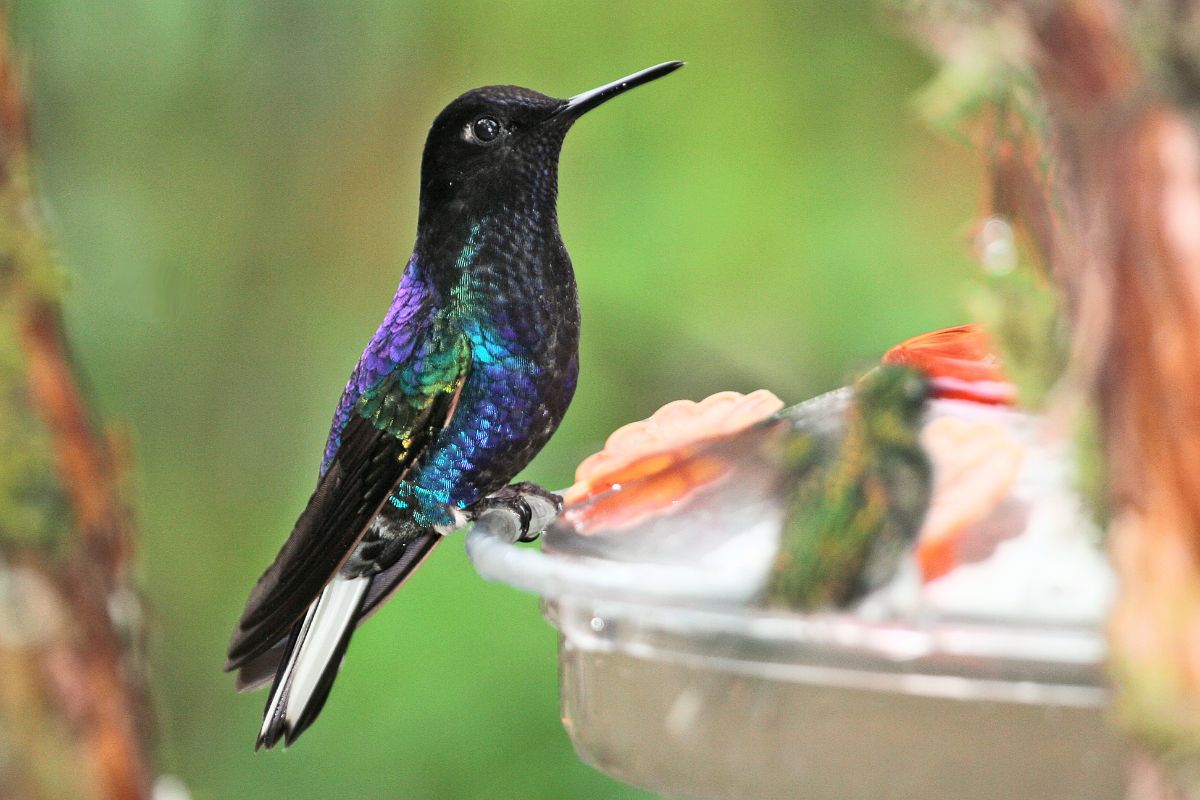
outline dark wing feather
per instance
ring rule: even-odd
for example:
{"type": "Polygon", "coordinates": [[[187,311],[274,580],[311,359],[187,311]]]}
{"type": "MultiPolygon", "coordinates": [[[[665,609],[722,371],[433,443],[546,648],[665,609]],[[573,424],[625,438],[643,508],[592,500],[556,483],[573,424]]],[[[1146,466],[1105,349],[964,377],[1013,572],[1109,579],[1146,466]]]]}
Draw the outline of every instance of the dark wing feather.
{"type": "Polygon", "coordinates": [[[287,652],[290,642],[290,637],[278,641],[270,648],[257,655],[242,662],[239,667],[236,678],[236,691],[241,692],[248,692],[255,691],[271,683],[278,673],[278,668],[283,655],[287,652]]]}
{"type": "MultiPolygon", "coordinates": [[[[443,537],[435,532],[425,532],[406,544],[397,560],[372,578],[371,584],[355,623],[356,627],[361,625],[375,613],[382,604],[394,594],[431,552],[443,537]]],[[[242,662],[238,670],[236,689],[240,692],[254,691],[261,688],[272,681],[277,675],[279,666],[288,649],[291,640],[285,638],[279,640],[270,648],[257,655],[242,662]]]]}
{"type": "Polygon", "coordinates": [[[226,670],[234,669],[275,645],[287,633],[347,557],[416,454],[417,448],[405,448],[403,442],[374,427],[369,421],[354,414],[346,427],[337,454],[322,478],[281,551],[253,589],[229,647],[226,670]]]}
{"type": "Polygon", "coordinates": [[[373,578],[358,619],[360,625],[374,613],[382,603],[392,596],[432,551],[443,537],[435,532],[425,532],[406,544],[402,553],[396,561],[373,578]]]}
{"type": "Polygon", "coordinates": [[[398,482],[453,414],[458,394],[469,368],[469,356],[460,348],[461,359],[447,366],[455,372],[440,389],[433,382],[424,402],[402,404],[407,419],[399,419],[397,403],[387,403],[387,418],[370,420],[354,413],[345,428],[337,452],[280,552],[253,589],[230,644],[225,669],[233,671],[271,649],[286,636],[354,548],[398,482]]]}

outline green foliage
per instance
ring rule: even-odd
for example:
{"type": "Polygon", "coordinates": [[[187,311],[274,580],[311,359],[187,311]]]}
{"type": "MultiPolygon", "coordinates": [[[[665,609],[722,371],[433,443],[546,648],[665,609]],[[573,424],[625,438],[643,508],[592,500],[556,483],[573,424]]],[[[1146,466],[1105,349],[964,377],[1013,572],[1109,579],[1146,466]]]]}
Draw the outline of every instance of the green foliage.
{"type": "Polygon", "coordinates": [[[566,141],[560,184],[560,224],[578,273],[583,313],[582,382],[563,427],[523,477],[561,487],[611,430],[674,399],[765,386],[794,402],[839,384],[849,368],[874,362],[885,348],[917,332],[964,321],[958,300],[970,267],[956,232],[974,214],[975,156],[928,134],[907,104],[932,71],[922,55],[882,29],[864,4],[747,2],[721,7],[684,3],[421,3],[369,0],[349,4],[179,0],[30,0],[15,7],[17,36],[29,57],[39,182],[72,277],[69,327],[106,416],[126,419],[135,431],[141,482],[141,559],[153,612],[158,697],[164,718],[163,768],[183,776],[198,800],[248,797],[537,798],[646,796],[601,776],[575,758],[558,719],[554,632],[538,615],[536,600],[476,578],[456,541],[447,542],[385,609],[361,630],[322,718],[291,753],[253,754],[262,697],[238,697],[218,666],[248,589],[276,552],[312,489],[333,404],[391,297],[415,232],[419,157],[428,123],[447,101],[472,86],[509,81],[565,96],[672,57],[690,62],[680,73],[621,98],[581,121],[566,141]]]}
{"type": "Polygon", "coordinates": [[[1042,133],[1045,117],[1028,54],[1029,45],[1019,17],[1001,6],[969,0],[893,0],[891,5],[907,23],[921,27],[937,26],[937,33],[928,37],[938,50],[941,57],[940,69],[915,98],[916,107],[932,126],[965,143],[972,142],[971,131],[996,120],[1008,118],[1003,124],[1019,124],[1042,133]]]}
{"type": "Polygon", "coordinates": [[[967,306],[973,319],[985,325],[992,334],[1004,363],[1004,369],[1017,387],[1022,408],[1042,409],[1050,391],[1062,376],[1067,360],[1067,335],[1057,295],[1047,282],[1030,267],[1026,265],[1004,274],[987,275],[968,293],[967,306]]]}
{"type": "Polygon", "coordinates": [[[1106,534],[1111,511],[1111,500],[1109,496],[1105,457],[1101,435],[1099,414],[1093,407],[1081,410],[1077,420],[1073,443],[1078,471],[1078,490],[1083,499],[1085,508],[1089,511],[1099,530],[1106,534]]]}

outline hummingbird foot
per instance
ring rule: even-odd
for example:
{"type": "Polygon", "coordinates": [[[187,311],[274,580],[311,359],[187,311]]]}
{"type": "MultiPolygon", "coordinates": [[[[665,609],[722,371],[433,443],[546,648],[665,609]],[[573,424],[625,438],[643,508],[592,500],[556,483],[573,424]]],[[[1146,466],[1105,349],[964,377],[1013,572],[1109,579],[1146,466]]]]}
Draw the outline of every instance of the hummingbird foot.
{"type": "Polygon", "coordinates": [[[507,486],[481,500],[468,509],[468,515],[473,520],[477,520],[483,513],[495,509],[503,509],[517,516],[519,532],[516,542],[532,542],[538,538],[546,524],[563,510],[563,500],[560,496],[530,482],[519,482],[507,486]],[[534,525],[534,511],[528,500],[534,498],[539,499],[553,508],[553,515],[542,524],[534,525]]]}

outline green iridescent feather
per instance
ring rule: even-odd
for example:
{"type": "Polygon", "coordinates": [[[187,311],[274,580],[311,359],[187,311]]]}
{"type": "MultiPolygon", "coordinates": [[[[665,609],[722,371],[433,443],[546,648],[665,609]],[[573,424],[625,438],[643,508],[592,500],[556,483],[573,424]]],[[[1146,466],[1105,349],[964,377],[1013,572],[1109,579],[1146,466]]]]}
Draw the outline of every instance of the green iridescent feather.
{"type": "Polygon", "coordinates": [[[467,374],[471,356],[470,344],[462,334],[441,336],[436,323],[434,334],[428,338],[430,345],[422,350],[415,364],[388,374],[379,383],[365,391],[356,403],[356,411],[376,427],[403,441],[409,439],[418,432],[417,428],[428,423],[429,412],[440,398],[457,392],[467,374]]]}
{"type": "Polygon", "coordinates": [[[802,435],[790,445],[790,467],[798,478],[781,537],[780,548],[768,580],[767,595],[770,603],[805,610],[827,605],[843,606],[890,579],[915,537],[928,506],[932,468],[918,441],[921,418],[928,391],[924,378],[907,368],[887,366],[869,372],[855,385],[855,396],[847,412],[845,434],[830,442],[802,435]]]}

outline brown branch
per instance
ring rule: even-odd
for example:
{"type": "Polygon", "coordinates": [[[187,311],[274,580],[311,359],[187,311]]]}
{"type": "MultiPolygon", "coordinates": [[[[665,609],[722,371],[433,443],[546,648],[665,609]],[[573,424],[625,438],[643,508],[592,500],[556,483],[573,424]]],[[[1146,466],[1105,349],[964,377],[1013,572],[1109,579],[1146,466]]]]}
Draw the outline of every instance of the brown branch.
{"type": "Polygon", "coordinates": [[[111,585],[105,588],[113,590],[122,578],[131,554],[131,518],[123,502],[118,471],[109,442],[93,426],[89,409],[75,377],[58,306],[51,301],[39,300],[27,304],[22,315],[21,343],[25,354],[29,397],[51,434],[61,483],[67,493],[78,533],[92,560],[111,585]]]}
{"type": "Polygon", "coordinates": [[[59,272],[36,211],[27,169],[24,107],[10,57],[0,52],[0,397],[8,406],[0,409],[13,423],[4,445],[6,483],[0,483],[0,707],[0,796],[14,800],[35,799],[139,800],[151,796],[149,719],[136,594],[130,582],[133,535],[132,519],[122,492],[122,466],[111,443],[94,422],[67,345],[58,298],[59,272]]]}
{"type": "Polygon", "coordinates": [[[62,599],[78,627],[76,647],[63,657],[70,659],[70,668],[59,673],[60,692],[74,697],[72,718],[96,786],[104,789],[97,796],[115,799],[148,797],[150,785],[145,743],[146,703],[139,665],[128,663],[127,650],[140,650],[140,643],[125,639],[140,635],[136,630],[122,631],[113,616],[113,604],[138,602],[128,581],[132,539],[131,519],[120,492],[120,482],[109,442],[94,428],[69,357],[59,309],[49,301],[29,302],[23,315],[21,337],[25,354],[29,397],[50,434],[59,480],[64,488],[74,521],[75,539],[68,558],[58,564],[56,579],[62,599]]]}

